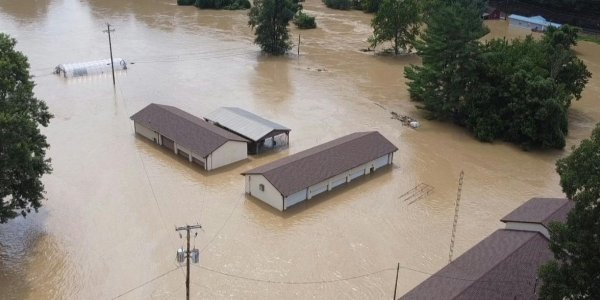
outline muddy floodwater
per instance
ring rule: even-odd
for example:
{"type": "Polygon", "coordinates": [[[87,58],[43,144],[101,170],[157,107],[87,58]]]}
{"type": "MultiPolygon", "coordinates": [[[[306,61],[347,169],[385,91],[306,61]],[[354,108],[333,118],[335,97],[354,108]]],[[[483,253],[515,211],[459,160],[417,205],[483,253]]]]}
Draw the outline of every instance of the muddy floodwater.
{"type": "MultiPolygon", "coordinates": [[[[0,225],[0,299],[181,299],[185,296],[184,269],[176,269],[175,253],[184,243],[173,227],[199,222],[204,228],[191,243],[201,250],[200,263],[191,268],[191,295],[197,299],[385,299],[393,296],[396,263],[401,263],[397,294],[402,295],[447,264],[459,172],[465,172],[455,250],[456,257],[503,225],[499,219],[533,196],[563,197],[554,165],[556,159],[568,153],[568,148],[587,136],[600,118],[600,46],[582,41],[575,49],[594,76],[570,113],[570,129],[566,151],[525,152],[510,144],[478,142],[462,129],[452,125],[424,120],[409,100],[402,68],[420,61],[417,57],[386,57],[360,52],[371,32],[369,15],[361,12],[329,10],[318,0],[308,0],[304,5],[306,12],[317,16],[318,30],[291,32],[295,43],[301,33],[300,57],[295,47],[288,56],[276,58],[261,55],[247,24],[247,11],[202,11],[192,7],[177,7],[174,0],[1,0],[0,5],[0,30],[18,39],[18,49],[29,57],[38,97],[46,101],[55,117],[44,131],[51,145],[48,154],[52,159],[53,173],[44,177],[47,200],[39,213],[0,225]],[[151,102],[173,105],[202,117],[220,106],[239,106],[292,128],[289,148],[258,156],[212,172],[205,172],[135,135],[130,116],[151,102]],[[392,167],[282,213],[244,195],[243,171],[356,131],[378,130],[399,148],[392,167]],[[51,74],[56,64],[108,59],[108,39],[103,31],[108,21],[117,29],[112,36],[114,54],[131,62],[129,70],[117,73],[116,89],[109,76],[100,75],[67,79],[51,74]],[[420,119],[422,127],[415,131],[390,118],[391,110],[420,119]],[[415,202],[400,196],[419,184],[431,185],[433,192],[415,202]]],[[[487,23],[493,36],[520,37],[528,32],[509,27],[504,20],[487,23]]]]}

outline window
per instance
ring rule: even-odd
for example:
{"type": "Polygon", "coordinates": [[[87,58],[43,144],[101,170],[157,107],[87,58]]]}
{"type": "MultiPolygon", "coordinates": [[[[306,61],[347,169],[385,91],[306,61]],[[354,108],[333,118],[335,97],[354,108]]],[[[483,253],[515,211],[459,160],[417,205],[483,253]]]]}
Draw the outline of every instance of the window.
{"type": "Polygon", "coordinates": [[[259,184],[259,189],[260,191],[264,191],[264,185],[263,184],[259,184]]]}

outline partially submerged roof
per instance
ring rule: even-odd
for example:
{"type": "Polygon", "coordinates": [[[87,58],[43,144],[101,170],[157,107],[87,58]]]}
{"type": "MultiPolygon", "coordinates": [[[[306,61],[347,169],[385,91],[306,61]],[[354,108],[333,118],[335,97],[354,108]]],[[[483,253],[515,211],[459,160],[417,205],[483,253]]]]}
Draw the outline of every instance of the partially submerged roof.
{"type": "Polygon", "coordinates": [[[206,157],[222,145],[229,141],[249,142],[247,140],[237,135],[216,126],[177,108],[172,106],[156,104],[152,103],[132,116],[131,119],[136,122],[163,135],[202,157],[206,157]]]}
{"type": "Polygon", "coordinates": [[[281,132],[288,132],[291,130],[284,126],[268,120],[242,109],[234,107],[221,107],[204,118],[206,119],[256,142],[267,136],[274,131],[281,132]]]}
{"type": "Polygon", "coordinates": [[[541,16],[526,17],[524,16],[512,14],[507,17],[510,19],[518,20],[527,22],[540,25],[558,27],[562,26],[561,24],[550,22],[541,16]]]}
{"type": "Polygon", "coordinates": [[[574,205],[574,202],[564,198],[533,198],[520,206],[500,220],[503,222],[538,223],[548,227],[549,223],[553,221],[565,222],[568,214],[574,205]]]}
{"type": "Polygon", "coordinates": [[[320,145],[242,173],[243,175],[254,174],[262,174],[283,196],[287,196],[373,160],[398,150],[395,146],[378,132],[357,132],[320,145]]]}
{"type": "Polygon", "coordinates": [[[537,232],[506,230],[502,229],[495,232],[400,298],[401,299],[429,299],[433,300],[460,299],[539,299],[535,293],[535,285],[538,268],[553,257],[546,238],[537,232]]]}

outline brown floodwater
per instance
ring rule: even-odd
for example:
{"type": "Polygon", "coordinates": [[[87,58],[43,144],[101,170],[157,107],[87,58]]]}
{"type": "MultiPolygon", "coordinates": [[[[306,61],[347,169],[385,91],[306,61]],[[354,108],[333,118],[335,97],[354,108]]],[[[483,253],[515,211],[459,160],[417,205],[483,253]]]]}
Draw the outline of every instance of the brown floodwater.
{"type": "MultiPolygon", "coordinates": [[[[47,200],[39,213],[0,226],[0,299],[10,299],[181,299],[185,294],[184,269],[176,269],[175,250],[184,244],[173,227],[198,222],[205,228],[192,243],[201,250],[201,263],[191,268],[191,295],[198,299],[242,298],[247,299],[383,299],[393,295],[396,262],[401,264],[397,291],[401,296],[447,263],[459,172],[465,172],[455,250],[456,257],[501,226],[500,218],[533,196],[562,197],[554,162],[569,151],[525,152],[508,143],[480,143],[462,129],[449,124],[425,121],[408,98],[402,67],[420,61],[416,56],[386,57],[361,52],[370,33],[370,15],[355,11],[338,11],[325,8],[319,0],[307,0],[305,10],[317,16],[318,29],[307,31],[291,30],[294,40],[301,34],[300,57],[293,48],[290,55],[278,58],[263,56],[253,42],[245,11],[217,11],[175,6],[175,0],[30,0],[1,0],[0,5],[0,29],[18,39],[18,49],[29,57],[36,83],[35,94],[46,101],[55,117],[43,131],[48,137],[54,173],[44,177],[47,200]],[[129,116],[151,102],[170,104],[201,116],[223,105],[243,107],[291,127],[291,147],[206,173],[134,135],[129,116]],[[244,195],[243,171],[352,132],[378,130],[400,148],[393,167],[282,213],[244,195]],[[115,90],[108,75],[67,79],[50,74],[57,64],[108,58],[105,21],[114,25],[113,46],[115,55],[133,63],[126,72],[118,72],[115,90]],[[398,197],[421,182],[434,187],[433,193],[415,202],[398,197]],[[390,118],[391,110],[420,118],[423,127],[413,131],[390,118]]],[[[600,114],[597,100],[600,89],[600,46],[582,41],[575,49],[594,76],[570,113],[570,132],[567,149],[589,135],[600,114]]],[[[510,27],[503,21],[488,22],[492,36],[522,37],[528,32],[510,27]]]]}

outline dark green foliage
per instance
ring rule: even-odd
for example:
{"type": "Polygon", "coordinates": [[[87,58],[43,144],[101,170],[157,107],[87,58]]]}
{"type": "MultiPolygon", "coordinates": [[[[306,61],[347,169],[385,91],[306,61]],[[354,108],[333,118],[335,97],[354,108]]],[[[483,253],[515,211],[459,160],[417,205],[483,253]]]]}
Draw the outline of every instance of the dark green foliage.
{"type": "Polygon", "coordinates": [[[256,0],[249,13],[249,24],[255,31],[256,38],[254,42],[260,46],[262,51],[274,55],[282,55],[291,48],[287,26],[299,9],[299,5],[289,0],[256,0]]]}
{"type": "Polygon", "coordinates": [[[44,157],[48,145],[45,136],[41,134],[38,125],[47,126],[52,116],[44,102],[35,98],[33,91],[34,84],[30,77],[28,60],[22,53],[14,50],[16,41],[5,34],[0,33],[0,223],[4,223],[20,214],[24,216],[32,210],[36,211],[40,207],[44,192],[44,187],[40,178],[51,171],[50,160],[44,157]]]}
{"type": "Polygon", "coordinates": [[[420,22],[421,19],[420,14],[421,13],[418,0],[383,0],[379,9],[375,17],[372,21],[372,26],[374,29],[374,33],[370,40],[371,46],[376,47],[377,45],[387,41],[391,41],[396,56],[402,48],[408,52],[410,52],[413,45],[419,32],[420,22]]]}
{"type": "Polygon", "coordinates": [[[600,13],[600,0],[525,0],[524,2],[539,4],[543,6],[557,9],[568,12],[587,12],[585,13],[595,12],[600,13]]]}
{"type": "Polygon", "coordinates": [[[575,206],[568,216],[566,223],[551,223],[550,228],[550,247],[554,254],[555,259],[540,268],[539,273],[543,283],[540,292],[540,299],[600,299],[600,185],[600,124],[598,124],[592,134],[591,138],[583,141],[570,155],[557,161],[557,170],[561,178],[560,183],[567,197],[575,201],[575,206]]]}
{"type": "Polygon", "coordinates": [[[374,13],[378,11],[381,3],[384,1],[380,0],[363,0],[362,3],[361,9],[365,12],[368,13],[374,13]]]}
{"type": "Polygon", "coordinates": [[[195,0],[177,0],[177,5],[184,6],[194,5],[195,4],[195,0]]]}
{"type": "Polygon", "coordinates": [[[417,42],[416,48],[423,59],[423,66],[412,66],[405,69],[411,99],[423,103],[423,107],[434,118],[453,121],[470,129],[479,140],[490,142],[498,138],[518,144],[526,149],[534,147],[547,148],[563,148],[568,130],[567,112],[573,98],[579,99],[590,74],[581,60],[574,55],[570,48],[577,41],[577,30],[565,25],[559,29],[551,28],[540,42],[530,37],[510,42],[496,39],[482,45],[478,40],[485,33],[479,17],[474,15],[480,6],[475,0],[460,7],[454,6],[462,1],[456,1],[440,5],[440,1],[427,8],[429,16],[425,18],[427,26],[422,44],[417,42]]]}
{"type": "Polygon", "coordinates": [[[478,40],[489,31],[484,27],[480,17],[484,6],[482,0],[461,0],[449,1],[439,0],[430,4],[426,11],[432,12],[424,17],[427,26],[422,37],[423,41],[414,45],[422,59],[422,66],[411,66],[405,69],[405,75],[410,81],[408,85],[412,101],[422,102],[433,118],[445,120],[460,120],[464,114],[465,103],[464,95],[475,89],[474,83],[477,78],[476,71],[481,61],[478,40]]]}
{"type": "Polygon", "coordinates": [[[353,3],[352,0],[322,0],[325,5],[329,8],[336,9],[344,10],[348,10],[352,8],[353,3]]]}
{"type": "Polygon", "coordinates": [[[194,5],[199,8],[204,9],[220,9],[231,10],[248,9],[251,7],[251,3],[247,0],[196,0],[194,5]]]}
{"type": "Polygon", "coordinates": [[[299,11],[294,18],[293,22],[298,28],[303,29],[311,29],[316,28],[316,26],[315,17],[304,13],[301,11],[299,11]]]}

